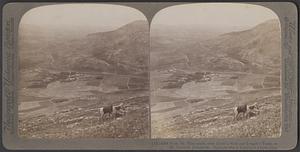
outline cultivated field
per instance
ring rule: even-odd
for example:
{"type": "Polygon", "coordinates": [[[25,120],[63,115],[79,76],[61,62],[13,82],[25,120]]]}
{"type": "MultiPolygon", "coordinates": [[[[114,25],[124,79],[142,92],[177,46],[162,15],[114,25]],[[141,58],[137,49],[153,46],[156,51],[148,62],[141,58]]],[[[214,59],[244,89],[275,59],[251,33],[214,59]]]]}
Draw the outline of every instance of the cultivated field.
{"type": "MultiPolygon", "coordinates": [[[[22,94],[19,98],[19,136],[27,138],[80,138],[84,137],[91,138],[148,138],[150,126],[148,122],[149,112],[149,96],[145,87],[148,84],[142,84],[141,80],[148,78],[131,78],[128,76],[122,76],[110,74],[91,74],[75,72],[55,72],[51,73],[41,75],[34,77],[41,79],[36,79],[29,82],[24,82],[25,87],[21,90],[22,94]],[[117,118],[111,117],[102,119],[98,108],[109,105],[116,105],[122,102],[126,108],[126,115],[118,115],[117,118]],[[130,79],[128,84],[130,88],[126,88],[126,79],[130,79]],[[119,82],[124,81],[124,83],[119,82]]],[[[40,73],[46,73],[44,71],[40,73]]]]}
{"type": "MultiPolygon", "coordinates": [[[[193,80],[182,85],[182,87],[167,89],[156,88],[152,91],[151,102],[152,138],[209,138],[211,137],[220,138],[253,137],[279,137],[281,126],[281,98],[280,85],[278,82],[279,77],[275,76],[270,76],[241,73],[235,73],[209,72],[209,74],[201,80],[197,82],[193,80]],[[244,103],[251,104],[255,102],[258,103],[260,113],[248,119],[242,118],[237,121],[233,121],[234,115],[233,107],[244,103]]],[[[154,85],[160,80],[164,81],[160,84],[168,86],[162,77],[156,77],[154,81],[154,85]]],[[[162,72],[159,75],[169,75],[162,72]]]]}

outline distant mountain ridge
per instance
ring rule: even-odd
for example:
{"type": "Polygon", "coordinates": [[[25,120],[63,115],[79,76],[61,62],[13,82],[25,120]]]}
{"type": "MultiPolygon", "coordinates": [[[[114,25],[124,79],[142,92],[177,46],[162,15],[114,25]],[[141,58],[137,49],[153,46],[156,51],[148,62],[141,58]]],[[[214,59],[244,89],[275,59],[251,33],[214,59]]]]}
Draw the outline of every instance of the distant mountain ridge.
{"type": "Polygon", "coordinates": [[[133,73],[140,73],[146,71],[148,66],[149,32],[148,22],[142,20],[129,23],[113,31],[93,33],[83,37],[72,40],[64,41],[48,40],[48,44],[43,43],[39,48],[37,43],[31,43],[29,39],[34,39],[34,34],[30,37],[25,37],[21,46],[31,48],[30,45],[34,46],[39,49],[32,50],[33,53],[28,52],[29,50],[23,49],[21,61],[25,66],[29,62],[34,62],[38,67],[49,68],[55,70],[63,70],[103,72],[108,72],[133,73]]]}
{"type": "Polygon", "coordinates": [[[269,20],[254,27],[248,30],[237,32],[232,32],[220,35],[219,37],[203,42],[201,42],[202,50],[198,50],[195,48],[187,52],[191,56],[192,64],[203,68],[209,68],[213,70],[242,71],[248,72],[265,73],[271,73],[280,71],[281,47],[281,43],[280,26],[278,20],[269,20]]]}
{"type": "Polygon", "coordinates": [[[116,30],[107,32],[94,33],[87,36],[87,40],[90,46],[87,50],[89,50],[92,56],[97,59],[102,60],[116,68],[117,71],[138,72],[144,71],[148,67],[149,37],[149,32],[148,21],[135,21],[125,25],[116,30]]]}
{"type": "MultiPolygon", "coordinates": [[[[159,35],[152,37],[156,40],[151,40],[151,51],[149,47],[149,26],[147,21],[138,20],[127,24],[113,31],[92,33],[80,38],[72,40],[64,41],[56,39],[46,39],[35,34],[31,31],[26,31],[21,35],[19,47],[20,49],[21,68],[33,68],[38,67],[56,70],[92,71],[116,73],[117,72],[124,74],[132,73],[135,74],[147,72],[149,63],[149,55],[151,58],[151,62],[157,66],[168,66],[188,61],[191,68],[207,70],[228,71],[236,71],[260,73],[278,73],[281,65],[281,45],[280,26],[278,20],[270,20],[260,24],[250,29],[242,31],[226,33],[208,40],[200,40],[188,39],[187,45],[177,43],[176,36],[171,39],[166,40],[157,39],[159,35]],[[179,49],[173,49],[169,45],[183,46],[179,49]],[[163,42],[164,46],[154,41],[163,42]]],[[[190,35],[183,34],[180,41],[184,40],[184,36],[187,37],[190,35]]]]}

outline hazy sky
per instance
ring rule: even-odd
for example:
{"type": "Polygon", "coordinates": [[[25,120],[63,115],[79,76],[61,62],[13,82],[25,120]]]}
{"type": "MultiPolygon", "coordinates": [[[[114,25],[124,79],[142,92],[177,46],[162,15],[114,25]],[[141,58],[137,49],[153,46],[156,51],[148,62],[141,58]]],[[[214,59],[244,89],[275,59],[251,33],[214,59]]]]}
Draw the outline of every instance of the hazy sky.
{"type": "Polygon", "coordinates": [[[59,5],[51,5],[39,7],[32,9],[25,14],[21,20],[21,24],[29,24],[38,25],[44,27],[58,27],[79,28],[83,27],[87,28],[88,27],[92,28],[103,27],[108,27],[117,28],[130,22],[137,20],[147,20],[142,13],[132,8],[117,5],[99,4],[61,4],[59,5]]]}
{"type": "Polygon", "coordinates": [[[151,24],[181,25],[189,25],[193,24],[206,26],[213,27],[223,26],[238,27],[245,27],[249,28],[254,26],[267,20],[274,19],[278,17],[274,12],[267,8],[261,6],[248,4],[218,3],[205,3],[207,4],[201,3],[203,4],[189,4],[177,6],[170,7],[160,11],[155,16],[151,24]]]}
{"type": "MultiPolygon", "coordinates": [[[[61,4],[57,5],[51,5],[39,7],[32,9],[25,14],[22,19],[21,24],[29,24],[38,25],[42,27],[67,28],[69,29],[86,28],[94,29],[98,31],[107,30],[113,30],[126,24],[136,20],[146,20],[143,14],[139,11],[129,7],[105,4],[61,4]]],[[[197,4],[190,4],[174,6],[166,8],[158,12],[154,17],[152,21],[152,25],[158,24],[175,25],[195,25],[215,28],[224,27],[237,27],[240,31],[239,27],[250,28],[267,20],[277,18],[276,14],[272,11],[264,7],[256,5],[246,4],[220,3],[199,3],[197,4]]]]}

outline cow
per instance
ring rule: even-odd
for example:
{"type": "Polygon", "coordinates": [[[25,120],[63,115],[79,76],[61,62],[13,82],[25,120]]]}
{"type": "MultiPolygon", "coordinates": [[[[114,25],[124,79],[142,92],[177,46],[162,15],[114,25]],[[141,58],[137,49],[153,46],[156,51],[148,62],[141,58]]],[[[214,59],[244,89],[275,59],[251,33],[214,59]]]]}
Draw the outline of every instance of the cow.
{"type": "Polygon", "coordinates": [[[237,120],[238,116],[241,114],[243,114],[243,117],[247,116],[245,117],[248,118],[252,116],[250,115],[256,115],[258,111],[259,107],[258,107],[257,103],[253,103],[255,104],[249,105],[245,104],[237,106],[238,107],[234,107],[234,119],[232,120],[237,120]]]}
{"type": "Polygon", "coordinates": [[[124,108],[123,103],[120,103],[120,104],[116,106],[112,105],[102,107],[99,109],[100,117],[103,119],[105,115],[108,115],[110,117],[115,116],[113,117],[117,117],[117,115],[123,115],[125,112],[125,106],[124,108]]]}

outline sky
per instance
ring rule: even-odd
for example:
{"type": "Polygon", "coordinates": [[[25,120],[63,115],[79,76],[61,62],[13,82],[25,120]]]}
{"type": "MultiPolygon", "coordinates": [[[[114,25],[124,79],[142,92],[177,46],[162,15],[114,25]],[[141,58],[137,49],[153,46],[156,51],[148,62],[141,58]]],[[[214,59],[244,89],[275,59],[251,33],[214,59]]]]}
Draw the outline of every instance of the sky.
{"type": "MultiPolygon", "coordinates": [[[[21,26],[29,24],[49,28],[67,28],[70,30],[75,30],[79,28],[88,28],[92,31],[99,32],[113,30],[131,22],[137,20],[146,20],[145,16],[138,10],[125,6],[105,4],[89,4],[65,4],[42,6],[30,10],[22,17],[21,26]]],[[[254,27],[254,26],[267,20],[278,18],[277,15],[269,9],[261,6],[249,4],[235,3],[199,3],[197,4],[187,4],[168,7],[158,12],[154,17],[151,24],[152,26],[161,24],[168,25],[174,25],[178,26],[183,25],[194,25],[213,28],[228,27],[237,27],[238,30],[241,27],[245,29],[254,27]]]]}
{"type": "Polygon", "coordinates": [[[162,10],[155,15],[151,24],[153,25],[157,24],[172,25],[195,25],[213,27],[223,26],[234,27],[242,27],[249,28],[254,26],[267,20],[274,19],[278,18],[276,14],[271,10],[267,8],[257,5],[237,3],[205,3],[199,4],[187,4],[169,7],[162,10]]]}
{"type": "Polygon", "coordinates": [[[147,20],[142,13],[132,8],[123,6],[116,5],[102,4],[60,4],[58,5],[51,5],[38,7],[30,10],[23,16],[20,24],[24,25],[28,24],[35,25],[42,27],[60,27],[65,28],[63,27],[72,28],[97,28],[101,29],[101,27],[105,27],[118,28],[133,21],[138,20],[147,20]]]}

